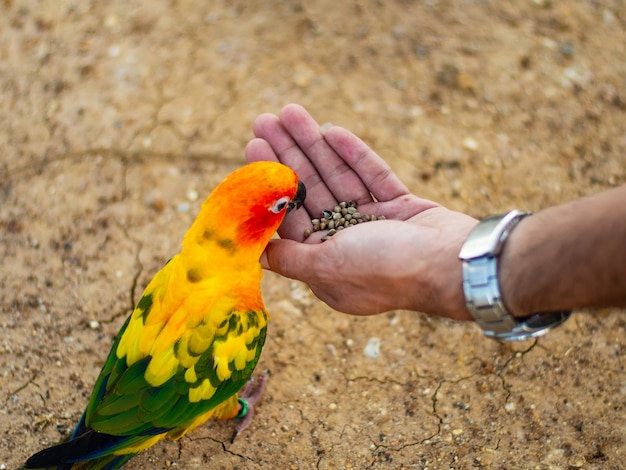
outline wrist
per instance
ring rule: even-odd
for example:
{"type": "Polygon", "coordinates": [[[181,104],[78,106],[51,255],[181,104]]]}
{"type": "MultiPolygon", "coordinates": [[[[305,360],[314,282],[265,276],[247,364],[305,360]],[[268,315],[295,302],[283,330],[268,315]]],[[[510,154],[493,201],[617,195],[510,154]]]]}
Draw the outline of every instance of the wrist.
{"type": "MultiPolygon", "coordinates": [[[[500,280],[501,256],[512,232],[514,233],[520,222],[530,213],[514,210],[504,214],[487,217],[472,231],[459,252],[459,257],[463,263],[463,286],[467,306],[472,316],[485,335],[491,338],[508,341],[522,340],[539,336],[564,322],[570,315],[572,311],[562,310],[535,312],[528,315],[520,315],[520,308],[516,308],[517,314],[524,317],[517,319],[505,302],[500,280]]],[[[512,288],[508,292],[512,294],[520,289],[512,288]]],[[[518,307],[517,302],[508,302],[518,307]]],[[[509,261],[508,266],[513,265],[509,261]]]]}
{"type": "Polygon", "coordinates": [[[445,268],[445,276],[441,281],[441,287],[439,288],[441,303],[441,311],[444,316],[457,320],[466,321],[475,321],[467,306],[463,286],[463,267],[458,258],[458,254],[464,241],[467,237],[467,233],[458,243],[450,247],[449,252],[444,258],[451,261],[450,265],[445,268]]]}
{"type": "Polygon", "coordinates": [[[511,232],[501,253],[499,263],[499,281],[503,302],[510,313],[517,318],[522,318],[531,315],[536,308],[533,307],[532,302],[528,300],[527,296],[528,290],[524,287],[525,283],[521,279],[525,270],[524,262],[529,258],[523,255],[525,250],[524,246],[534,221],[532,217],[527,217],[519,223],[515,230],[511,232]]]}
{"type": "Polygon", "coordinates": [[[440,207],[437,211],[433,210],[431,219],[424,218],[413,222],[415,228],[411,236],[412,244],[410,248],[404,255],[413,259],[411,276],[407,279],[406,292],[411,292],[410,303],[406,308],[461,321],[469,321],[473,319],[466,305],[464,296],[462,266],[458,258],[458,253],[466,238],[478,222],[477,219],[440,207]],[[429,229],[428,240],[424,239],[425,229],[429,229]]]}

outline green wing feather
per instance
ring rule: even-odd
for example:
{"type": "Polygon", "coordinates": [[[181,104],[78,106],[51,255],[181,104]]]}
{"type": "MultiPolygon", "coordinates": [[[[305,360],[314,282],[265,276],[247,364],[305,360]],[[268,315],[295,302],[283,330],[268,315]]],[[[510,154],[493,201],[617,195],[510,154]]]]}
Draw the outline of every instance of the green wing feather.
{"type": "MultiPolygon", "coordinates": [[[[128,436],[141,434],[152,435],[158,431],[165,432],[182,426],[219,405],[241,389],[250,378],[258,360],[265,340],[266,327],[260,328],[253,342],[245,346],[254,353],[250,361],[246,361],[244,368],[237,369],[233,361],[229,363],[230,377],[221,381],[216,372],[213,344],[228,341],[233,337],[238,336],[247,331],[240,320],[242,316],[260,315],[265,320],[265,312],[247,312],[243,315],[233,311],[229,315],[228,328],[224,335],[218,336],[205,352],[200,355],[195,367],[196,380],[190,384],[184,377],[188,369],[180,366],[174,376],[158,387],[151,386],[144,377],[146,369],[151,358],[148,356],[127,367],[125,357],[118,358],[115,353],[115,345],[106,361],[87,408],[86,426],[102,433],[128,436]],[[210,398],[192,402],[189,398],[189,389],[203,382],[206,378],[216,390],[210,398]]],[[[258,327],[248,322],[248,328],[258,327]]]]}

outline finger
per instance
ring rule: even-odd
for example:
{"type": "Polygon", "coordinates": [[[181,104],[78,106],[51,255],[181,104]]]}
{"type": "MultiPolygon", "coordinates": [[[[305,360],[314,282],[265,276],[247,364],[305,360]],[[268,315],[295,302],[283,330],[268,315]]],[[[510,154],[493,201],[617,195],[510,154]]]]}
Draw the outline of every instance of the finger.
{"type": "Polygon", "coordinates": [[[266,161],[273,161],[277,162],[279,161],[278,157],[272,148],[266,140],[259,138],[253,138],[246,146],[245,151],[245,155],[247,162],[266,161]]]}
{"type": "Polygon", "coordinates": [[[408,188],[404,185],[386,162],[359,138],[351,132],[341,127],[333,126],[326,131],[325,140],[336,153],[342,156],[345,162],[362,181],[364,185],[374,196],[379,201],[389,201],[401,196],[409,194],[408,188]]]}
{"type": "MultiPolygon", "coordinates": [[[[283,126],[291,135],[301,150],[309,159],[332,194],[334,200],[323,201],[334,205],[338,201],[354,199],[358,202],[372,201],[369,192],[361,179],[344,160],[343,155],[335,151],[326,141],[319,125],[302,106],[295,104],[289,104],[280,111],[280,119],[283,126]]],[[[332,207],[328,205],[324,208],[332,207]]]]}
{"type": "Polygon", "coordinates": [[[258,116],[253,123],[252,127],[255,137],[263,139],[270,143],[270,144],[277,156],[279,156],[289,151],[289,149],[295,145],[295,143],[276,115],[269,113],[265,113],[258,116]]]}
{"type": "Polygon", "coordinates": [[[299,210],[293,211],[286,215],[278,230],[278,233],[282,239],[287,239],[294,240],[298,242],[303,242],[305,239],[305,229],[312,227],[311,221],[312,217],[305,209],[297,209],[299,210]]]}
{"type": "Polygon", "coordinates": [[[272,239],[268,245],[261,259],[261,263],[263,267],[288,278],[297,279],[306,282],[310,278],[311,270],[311,262],[310,258],[312,254],[311,249],[320,248],[316,245],[309,245],[300,243],[290,240],[280,240],[272,239]]]}
{"type": "Polygon", "coordinates": [[[263,114],[258,117],[253,124],[254,135],[268,142],[279,161],[294,169],[307,188],[307,197],[305,201],[305,206],[310,214],[318,214],[324,209],[335,204],[335,199],[331,191],[324,183],[316,168],[277,117],[270,114],[263,114]]]}

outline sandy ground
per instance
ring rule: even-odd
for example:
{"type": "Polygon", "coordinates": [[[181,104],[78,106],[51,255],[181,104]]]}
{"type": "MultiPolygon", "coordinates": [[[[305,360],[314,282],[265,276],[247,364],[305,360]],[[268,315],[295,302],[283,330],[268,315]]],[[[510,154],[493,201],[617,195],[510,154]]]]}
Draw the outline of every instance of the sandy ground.
{"type": "MultiPolygon", "coordinates": [[[[622,0],[561,2],[547,0],[487,1],[279,1],[261,2],[203,1],[101,2],[4,0],[0,6],[0,432],[0,468],[14,468],[33,452],[57,440],[78,420],[112,339],[148,280],[175,251],[204,198],[223,175],[241,165],[253,118],[293,101],[306,105],[320,122],[331,121],[354,130],[384,156],[414,192],[478,217],[515,208],[533,210],[626,183],[626,6],[622,0]]],[[[133,460],[127,468],[233,469],[448,468],[623,469],[626,461],[626,317],[623,311],[578,312],[564,327],[539,340],[510,345],[485,340],[474,325],[453,323],[412,312],[393,312],[365,319],[337,314],[312,296],[304,285],[269,274],[264,279],[265,300],[273,318],[259,369],[270,369],[273,375],[252,426],[232,445],[228,441],[233,423],[211,422],[177,442],[163,442],[133,460]],[[367,344],[380,341],[379,357],[364,355],[367,344]]]]}

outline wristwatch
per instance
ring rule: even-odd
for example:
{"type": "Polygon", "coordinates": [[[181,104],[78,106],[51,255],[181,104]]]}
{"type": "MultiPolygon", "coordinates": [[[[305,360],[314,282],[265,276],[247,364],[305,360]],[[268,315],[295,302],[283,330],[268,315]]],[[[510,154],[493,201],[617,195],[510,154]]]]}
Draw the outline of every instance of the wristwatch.
{"type": "Polygon", "coordinates": [[[571,311],[546,312],[536,313],[524,318],[516,318],[507,309],[503,302],[498,279],[498,259],[508,235],[520,221],[531,213],[513,210],[505,214],[492,216],[481,221],[469,235],[458,255],[463,264],[463,286],[467,307],[477,324],[487,337],[507,341],[523,340],[543,335],[569,318],[571,311]]]}

